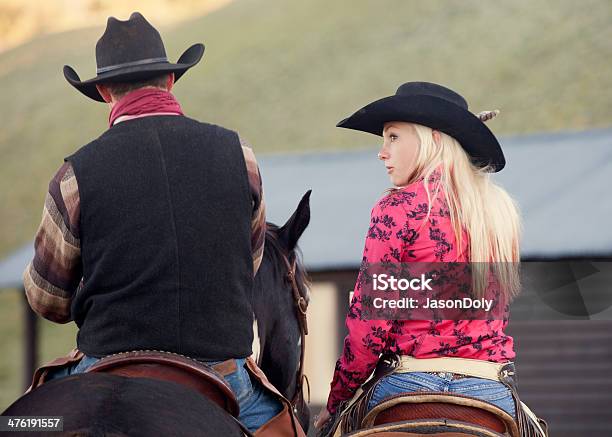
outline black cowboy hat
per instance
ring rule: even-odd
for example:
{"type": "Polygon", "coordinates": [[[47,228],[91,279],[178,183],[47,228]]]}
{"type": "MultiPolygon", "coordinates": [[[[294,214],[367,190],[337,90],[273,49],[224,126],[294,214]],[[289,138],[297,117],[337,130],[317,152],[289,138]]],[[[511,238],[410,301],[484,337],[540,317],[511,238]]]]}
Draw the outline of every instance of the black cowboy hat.
{"type": "Polygon", "coordinates": [[[340,127],[362,131],[382,136],[384,123],[394,121],[405,121],[423,125],[445,133],[456,139],[471,157],[473,163],[480,167],[490,165],[494,173],[500,171],[505,165],[505,159],[501,148],[495,136],[479,117],[469,112],[466,100],[459,94],[447,88],[437,84],[425,82],[407,82],[398,88],[395,95],[383,98],[367,105],[336,125],[340,127]]]}
{"type": "Polygon", "coordinates": [[[106,30],[96,45],[97,76],[82,82],[73,67],[65,65],[63,71],[65,77],[69,83],[86,96],[101,102],[105,101],[96,89],[96,84],[118,82],[126,82],[144,80],[166,73],[174,73],[176,82],[190,68],[199,62],[203,55],[205,49],[203,44],[195,44],[188,48],[179,58],[178,62],[174,64],[169,62],[160,34],[139,12],[134,12],[127,21],[120,21],[113,17],[108,18],[106,30]]]}

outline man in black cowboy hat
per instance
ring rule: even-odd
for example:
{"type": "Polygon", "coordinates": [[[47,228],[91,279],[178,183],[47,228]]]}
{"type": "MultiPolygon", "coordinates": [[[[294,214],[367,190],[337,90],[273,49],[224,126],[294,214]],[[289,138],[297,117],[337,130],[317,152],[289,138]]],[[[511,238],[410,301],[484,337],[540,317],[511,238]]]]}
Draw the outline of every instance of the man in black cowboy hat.
{"type": "Polygon", "coordinates": [[[242,397],[240,418],[252,432],[280,411],[280,402],[254,381],[252,385],[244,366],[245,358],[251,355],[253,319],[249,295],[262,257],[265,234],[265,212],[261,181],[254,154],[236,132],[185,117],[178,102],[170,92],[173,84],[202,58],[204,45],[194,44],[181,55],[177,63],[169,63],[160,34],[137,12],[126,21],[109,18],[106,30],[96,45],[97,77],[83,82],[70,66],[63,67],[66,80],[88,98],[110,104],[109,130],[68,157],[49,185],[41,224],[36,237],[34,258],[23,274],[28,301],[35,312],[59,324],[74,320],[79,328],[77,344],[84,357],[78,364],[55,371],[51,378],[82,372],[103,356],[132,350],[159,350],[173,352],[206,361],[235,360],[235,371],[226,376],[235,393],[248,387],[252,395],[242,397]]]}

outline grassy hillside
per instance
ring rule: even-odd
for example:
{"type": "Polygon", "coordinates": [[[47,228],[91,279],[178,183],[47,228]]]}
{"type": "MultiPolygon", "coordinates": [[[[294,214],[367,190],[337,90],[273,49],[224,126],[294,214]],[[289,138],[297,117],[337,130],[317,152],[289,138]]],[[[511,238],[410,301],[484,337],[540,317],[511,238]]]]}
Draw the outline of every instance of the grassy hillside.
{"type": "MultiPolygon", "coordinates": [[[[612,113],[612,3],[605,1],[518,1],[502,3],[386,0],[379,2],[361,0],[329,1],[239,0],[210,15],[169,28],[162,28],[169,55],[174,61],[191,42],[203,41],[208,47],[204,59],[177,84],[176,92],[188,114],[240,130],[259,152],[360,147],[376,143],[375,138],[334,128],[335,122],[370,100],[393,93],[398,84],[410,80],[438,81],[459,90],[468,98],[474,111],[499,108],[503,114],[490,125],[498,133],[577,129],[610,124],[612,113]]],[[[0,176],[3,226],[0,232],[0,256],[31,238],[39,219],[44,191],[49,179],[65,155],[105,130],[106,106],[83,98],[65,82],[60,69],[65,62],[74,66],[84,79],[95,75],[94,46],[103,28],[68,32],[36,40],[0,56],[0,71],[3,127],[0,133],[0,176]]]]}
{"type": "Polygon", "coordinates": [[[20,44],[39,34],[45,34],[98,25],[105,22],[109,14],[125,20],[135,8],[157,22],[170,23],[175,23],[198,14],[203,14],[223,6],[230,0],[148,0],[144,2],[136,0],[49,0],[34,2],[30,2],[22,0],[0,0],[0,52],[20,44]]]}
{"type": "MultiPolygon", "coordinates": [[[[589,128],[612,124],[612,2],[589,0],[487,2],[473,1],[338,0],[334,1],[239,0],[207,16],[172,27],[161,28],[172,61],[191,43],[202,41],[208,46],[202,63],[187,74],[174,88],[187,114],[239,130],[259,152],[336,149],[375,145],[377,138],[334,128],[336,122],[370,100],[393,93],[400,83],[411,80],[438,81],[457,89],[467,97],[474,111],[499,108],[503,114],[489,125],[498,134],[589,128]]],[[[84,79],[95,75],[94,45],[104,29],[96,28],[65,33],[39,39],[0,55],[0,105],[2,117],[0,136],[0,257],[31,239],[38,224],[48,180],[67,154],[105,130],[107,107],[82,97],[66,83],[61,73],[62,64],[72,64],[84,79]]],[[[20,355],[20,318],[18,294],[0,292],[0,351],[20,355]]],[[[73,327],[43,325],[44,360],[72,348],[73,327]]],[[[20,364],[0,361],[0,409],[17,395],[21,375],[17,373],[20,364]]]]}

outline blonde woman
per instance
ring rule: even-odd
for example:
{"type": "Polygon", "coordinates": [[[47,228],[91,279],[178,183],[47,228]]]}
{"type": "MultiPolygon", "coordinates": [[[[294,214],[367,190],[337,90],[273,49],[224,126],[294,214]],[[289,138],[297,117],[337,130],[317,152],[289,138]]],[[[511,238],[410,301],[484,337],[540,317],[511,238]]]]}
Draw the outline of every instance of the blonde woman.
{"type": "MultiPolygon", "coordinates": [[[[519,290],[518,272],[520,220],[516,205],[508,194],[491,180],[490,173],[499,171],[505,166],[505,158],[496,137],[483,123],[498,112],[471,114],[464,98],[450,89],[433,83],[411,82],[401,85],[395,95],[371,103],[337,125],[341,127],[368,132],[383,137],[383,145],[378,156],[395,188],[381,198],[373,208],[365,245],[362,268],[373,263],[438,262],[474,262],[493,263],[500,294],[509,299],[519,290]]],[[[507,306],[499,320],[367,320],[362,315],[361,283],[358,279],[346,322],[348,331],[342,355],[336,365],[327,405],[321,412],[315,424],[319,429],[335,413],[343,401],[348,401],[372,373],[381,355],[388,352],[417,359],[448,357],[458,357],[498,363],[509,363],[515,356],[512,337],[505,334],[508,317],[507,306]]],[[[501,382],[449,372],[392,373],[378,382],[367,405],[369,410],[389,396],[412,391],[440,391],[458,393],[488,401],[516,417],[515,404],[510,388],[501,382]]],[[[473,271],[473,295],[482,295],[489,281],[487,268],[473,271]]]]}

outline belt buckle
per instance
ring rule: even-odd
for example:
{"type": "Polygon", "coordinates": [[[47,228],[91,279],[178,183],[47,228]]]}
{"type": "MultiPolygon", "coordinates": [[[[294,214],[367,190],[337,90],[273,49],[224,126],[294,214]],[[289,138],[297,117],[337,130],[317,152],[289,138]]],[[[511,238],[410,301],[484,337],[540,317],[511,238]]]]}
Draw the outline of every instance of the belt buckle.
{"type": "Polygon", "coordinates": [[[451,375],[451,373],[449,372],[424,372],[435,376],[436,376],[440,378],[445,378],[449,375],[451,375]]]}
{"type": "Polygon", "coordinates": [[[452,372],[427,372],[442,378],[446,379],[455,380],[462,379],[466,377],[465,375],[459,374],[452,372]]]}

